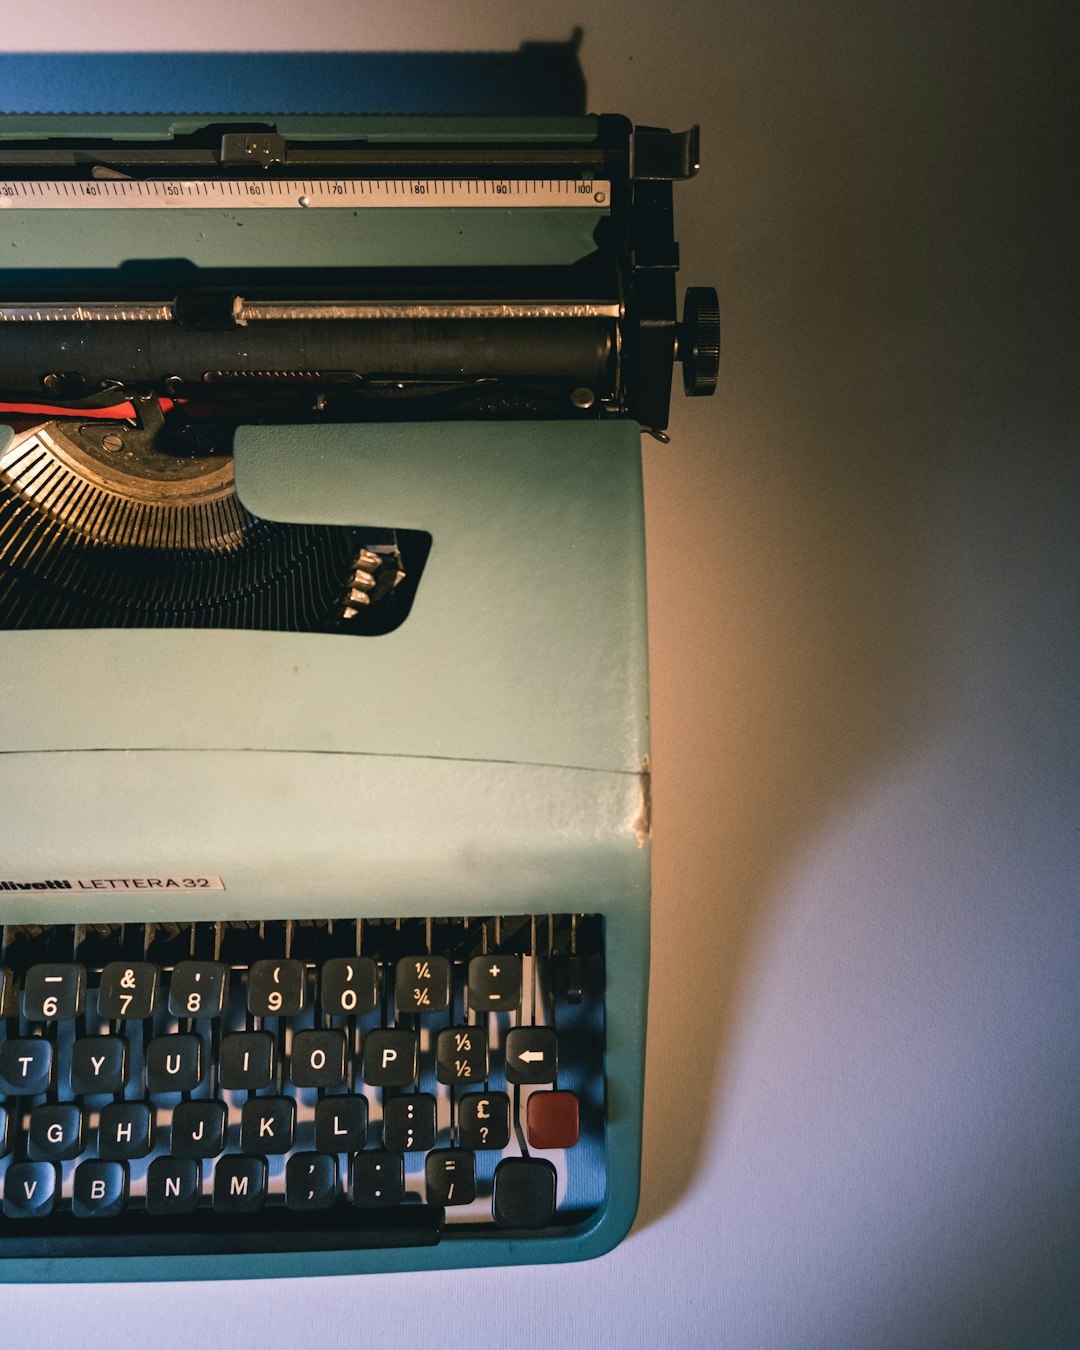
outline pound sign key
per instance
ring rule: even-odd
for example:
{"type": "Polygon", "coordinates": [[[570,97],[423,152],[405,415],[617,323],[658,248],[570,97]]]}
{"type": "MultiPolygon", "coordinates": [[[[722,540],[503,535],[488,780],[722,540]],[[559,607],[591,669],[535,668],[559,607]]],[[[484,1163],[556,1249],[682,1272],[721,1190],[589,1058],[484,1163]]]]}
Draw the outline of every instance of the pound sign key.
{"type": "Polygon", "coordinates": [[[510,1104],[508,1094],[500,1092],[483,1093],[473,1092],[460,1097],[458,1108],[459,1144],[466,1149],[502,1149],[508,1145],[510,1136],[510,1104]]]}

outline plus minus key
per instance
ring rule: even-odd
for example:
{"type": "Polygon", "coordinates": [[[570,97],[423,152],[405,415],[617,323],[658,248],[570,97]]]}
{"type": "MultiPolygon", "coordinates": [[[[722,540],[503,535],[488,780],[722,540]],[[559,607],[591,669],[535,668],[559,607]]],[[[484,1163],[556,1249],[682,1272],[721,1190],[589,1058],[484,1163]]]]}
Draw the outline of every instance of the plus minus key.
{"type": "Polygon", "coordinates": [[[497,954],[474,957],[469,963],[468,982],[469,1008],[477,1013],[515,1011],[520,1007],[522,983],[521,962],[518,956],[497,954]]]}

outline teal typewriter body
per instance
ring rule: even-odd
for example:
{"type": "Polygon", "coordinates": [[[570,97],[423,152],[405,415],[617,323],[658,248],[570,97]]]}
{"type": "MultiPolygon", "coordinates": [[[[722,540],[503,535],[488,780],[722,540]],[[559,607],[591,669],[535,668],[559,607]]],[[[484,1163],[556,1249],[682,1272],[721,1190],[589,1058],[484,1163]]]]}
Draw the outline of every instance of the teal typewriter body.
{"type": "Polygon", "coordinates": [[[689,392],[712,392],[718,331],[709,292],[691,292],[681,324],[675,315],[670,183],[696,169],[696,140],[597,118],[524,122],[291,117],[253,124],[210,118],[0,118],[0,663],[7,710],[0,736],[0,1278],[9,1281],[241,1278],[561,1261],[601,1255],[629,1231],[638,1197],[649,945],[649,761],[640,428],[662,434],[674,361],[689,392]]]}

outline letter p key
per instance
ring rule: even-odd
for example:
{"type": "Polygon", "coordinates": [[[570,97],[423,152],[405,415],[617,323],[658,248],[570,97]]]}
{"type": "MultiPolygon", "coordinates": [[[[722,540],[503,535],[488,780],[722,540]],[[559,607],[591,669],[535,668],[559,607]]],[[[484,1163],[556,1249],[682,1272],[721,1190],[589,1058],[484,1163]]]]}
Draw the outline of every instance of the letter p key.
{"type": "Polygon", "coordinates": [[[370,1032],[365,1039],[363,1053],[363,1075],[366,1082],[375,1086],[408,1086],[415,1083],[417,1075],[418,1047],[419,1038],[417,1032],[394,1029],[377,1029],[370,1032]]]}

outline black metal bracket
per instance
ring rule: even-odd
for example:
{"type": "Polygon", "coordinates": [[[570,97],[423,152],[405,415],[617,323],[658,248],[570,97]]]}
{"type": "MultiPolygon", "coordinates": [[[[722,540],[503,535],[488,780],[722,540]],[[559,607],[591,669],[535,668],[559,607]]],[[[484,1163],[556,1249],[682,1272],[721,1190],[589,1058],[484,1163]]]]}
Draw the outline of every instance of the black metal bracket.
{"type": "Polygon", "coordinates": [[[700,166],[699,149],[700,132],[698,124],[686,131],[678,133],[658,128],[636,127],[629,138],[629,176],[632,181],[643,182],[652,181],[669,182],[688,179],[696,174],[700,166]]]}

